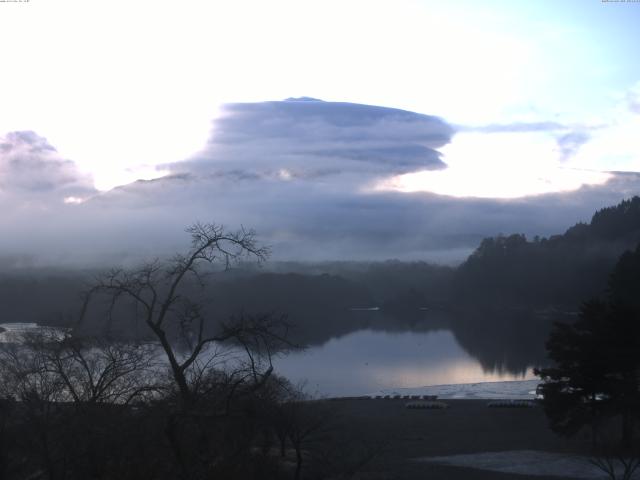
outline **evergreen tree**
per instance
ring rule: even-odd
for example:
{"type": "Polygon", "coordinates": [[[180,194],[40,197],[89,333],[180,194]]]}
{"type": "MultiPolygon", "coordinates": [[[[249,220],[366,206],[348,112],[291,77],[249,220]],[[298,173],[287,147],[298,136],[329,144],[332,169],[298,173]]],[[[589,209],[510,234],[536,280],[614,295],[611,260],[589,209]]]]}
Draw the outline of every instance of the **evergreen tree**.
{"type": "Polygon", "coordinates": [[[594,299],[583,304],[578,321],[574,324],[556,323],[547,343],[547,349],[554,366],[535,371],[544,380],[539,389],[544,398],[543,402],[545,411],[555,432],[567,435],[573,435],[584,426],[589,425],[595,429],[601,421],[616,416],[622,418],[622,442],[627,447],[632,445],[635,421],[640,414],[640,306],[638,302],[640,293],[640,246],[633,252],[628,252],[622,256],[611,275],[606,300],[594,299]]]}

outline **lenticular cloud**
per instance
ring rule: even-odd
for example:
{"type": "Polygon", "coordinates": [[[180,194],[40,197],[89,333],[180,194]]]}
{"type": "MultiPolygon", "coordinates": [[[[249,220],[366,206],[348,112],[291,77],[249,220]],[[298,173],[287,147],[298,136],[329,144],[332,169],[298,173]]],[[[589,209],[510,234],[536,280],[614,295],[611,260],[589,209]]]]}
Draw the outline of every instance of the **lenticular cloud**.
{"type": "Polygon", "coordinates": [[[453,128],[437,117],[389,108],[340,102],[325,102],[315,99],[303,98],[269,102],[228,104],[224,107],[222,116],[215,122],[211,137],[205,149],[193,158],[170,166],[173,171],[228,174],[263,177],[286,174],[286,178],[311,178],[353,173],[368,176],[389,175],[418,170],[446,168],[437,149],[448,143],[453,135],[453,128]]]}

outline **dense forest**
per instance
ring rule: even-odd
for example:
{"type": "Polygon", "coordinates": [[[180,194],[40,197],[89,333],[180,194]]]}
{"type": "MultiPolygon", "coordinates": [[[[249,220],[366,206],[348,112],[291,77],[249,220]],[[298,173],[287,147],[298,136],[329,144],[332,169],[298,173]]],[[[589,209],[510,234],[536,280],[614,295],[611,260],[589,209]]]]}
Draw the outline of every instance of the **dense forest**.
{"type": "Polygon", "coordinates": [[[579,223],[570,228],[564,234],[529,240],[522,234],[505,235],[484,239],[479,247],[456,271],[451,291],[452,297],[467,303],[509,306],[540,307],[554,306],[575,309],[583,299],[602,293],[606,287],[609,273],[622,253],[635,247],[640,241],[640,198],[636,196],[617,205],[596,211],[589,224],[579,223]]]}

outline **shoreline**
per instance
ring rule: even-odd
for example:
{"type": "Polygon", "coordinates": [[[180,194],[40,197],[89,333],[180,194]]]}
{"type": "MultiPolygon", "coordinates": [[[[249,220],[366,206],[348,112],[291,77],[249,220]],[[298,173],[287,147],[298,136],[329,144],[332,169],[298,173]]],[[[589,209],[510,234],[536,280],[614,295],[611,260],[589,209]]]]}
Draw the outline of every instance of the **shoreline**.
{"type": "Polygon", "coordinates": [[[539,398],[535,392],[537,385],[541,383],[541,379],[495,381],[451,384],[444,384],[415,387],[389,388],[362,395],[342,395],[321,397],[315,398],[319,400],[323,399],[332,400],[363,400],[367,399],[376,400],[418,400],[424,397],[436,397],[440,400],[535,400],[539,398]]]}

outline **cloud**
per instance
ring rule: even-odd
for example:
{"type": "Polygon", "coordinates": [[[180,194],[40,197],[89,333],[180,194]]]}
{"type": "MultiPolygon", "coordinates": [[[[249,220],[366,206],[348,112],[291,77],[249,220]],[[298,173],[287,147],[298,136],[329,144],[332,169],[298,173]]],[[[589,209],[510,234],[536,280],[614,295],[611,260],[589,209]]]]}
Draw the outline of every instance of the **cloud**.
{"type": "Polygon", "coordinates": [[[172,171],[197,171],[201,173],[239,172],[269,177],[285,170],[293,177],[311,177],[328,176],[351,172],[367,176],[376,176],[401,173],[419,169],[441,169],[446,167],[437,149],[449,143],[455,129],[437,117],[389,108],[341,102],[326,102],[306,97],[282,101],[228,104],[224,107],[222,116],[215,123],[211,138],[205,149],[192,159],[170,165],[172,171]]]}
{"type": "MultiPolygon", "coordinates": [[[[456,146],[457,139],[447,146],[456,129],[437,117],[388,108],[303,98],[276,102],[232,104],[225,107],[223,116],[214,123],[210,139],[200,154],[168,166],[172,174],[164,178],[131,184],[94,199],[86,208],[127,209],[139,227],[151,222],[144,217],[158,215],[155,225],[173,224],[177,243],[183,224],[196,220],[214,220],[229,225],[243,224],[257,229],[279,259],[350,259],[417,258],[444,261],[459,261],[474,248],[484,236],[517,231],[531,235],[547,235],[563,231],[577,221],[588,221],[594,210],[619,201],[640,185],[640,178],[611,175],[608,182],[590,186],[571,181],[572,191],[507,200],[454,197],[425,192],[376,191],[370,187],[379,179],[418,170],[437,175],[449,172],[439,150],[456,146]]],[[[547,143],[542,151],[531,150],[539,167],[542,153],[557,162],[556,136],[567,156],[586,140],[569,127],[551,122],[486,127],[483,132],[464,132],[459,135],[483,136],[494,146],[510,141],[501,167],[521,170],[510,153],[517,152],[521,135],[547,135],[547,143]]],[[[496,161],[470,148],[468,161],[485,170],[496,161]]],[[[474,174],[468,181],[483,178],[474,174]]]]}
{"type": "MultiPolygon", "coordinates": [[[[184,225],[195,220],[214,220],[230,226],[246,225],[257,229],[262,240],[273,247],[274,259],[315,260],[340,259],[419,259],[443,262],[459,262],[475,248],[483,237],[503,233],[524,233],[529,236],[559,234],[576,222],[589,221],[595,210],[632,195],[640,189],[640,175],[613,175],[610,181],[603,185],[585,186],[574,191],[527,197],[512,200],[459,198],[426,193],[374,192],[365,193],[354,188],[355,182],[338,185],[307,178],[284,182],[275,178],[245,179],[240,181],[229,176],[208,176],[190,175],[140,182],[121,188],[91,202],[104,211],[126,211],[137,231],[147,229],[147,239],[161,239],[176,246],[181,238],[184,225]]],[[[132,235],[125,232],[123,238],[132,235]]]]}
{"type": "Polygon", "coordinates": [[[464,133],[501,134],[551,134],[555,138],[559,155],[559,160],[563,162],[574,156],[582,146],[588,142],[592,137],[592,132],[602,129],[605,125],[572,125],[551,121],[540,121],[536,122],[516,122],[500,124],[492,124],[475,126],[463,125],[456,125],[456,130],[464,133]]]}
{"type": "MultiPolygon", "coordinates": [[[[0,228],[12,234],[0,237],[0,257],[8,255],[35,263],[83,266],[106,266],[171,254],[189,245],[183,228],[196,221],[221,223],[229,227],[255,228],[262,242],[272,246],[274,260],[382,259],[393,258],[453,262],[460,261],[475,248],[483,237],[500,233],[521,233],[544,236],[561,232],[578,221],[588,221],[596,209],[613,204],[640,191],[640,174],[611,174],[608,181],[593,186],[576,184],[571,191],[510,199],[454,197],[427,192],[376,191],[368,187],[378,179],[417,169],[431,169],[434,175],[454,170],[443,165],[439,149],[449,141],[455,129],[436,117],[380,107],[296,99],[287,101],[229,105],[214,126],[209,140],[201,152],[188,159],[169,165],[170,174],[154,180],[138,181],[86,199],[88,180],[79,174],[72,163],[61,158],[52,146],[33,133],[8,135],[1,147],[3,182],[13,178],[13,202],[20,198],[28,203],[35,193],[45,191],[46,208],[35,208],[0,217],[0,228]],[[45,178],[49,181],[47,188],[37,187],[45,178]],[[23,171],[11,166],[14,158],[23,171]],[[17,190],[18,178],[26,185],[17,190]]],[[[466,136],[479,136],[489,141],[493,154],[502,141],[514,141],[505,152],[517,151],[519,136],[527,133],[497,133],[464,132],[451,143],[450,148],[466,136]]],[[[470,147],[471,158],[480,172],[492,162],[470,147]]],[[[469,182],[481,183],[481,174],[465,172],[469,182]]],[[[554,130],[543,152],[555,150],[554,130]]],[[[563,139],[567,148],[578,145],[580,138],[563,139]]],[[[512,163],[513,156],[504,154],[504,163],[512,163]]],[[[535,150],[526,153],[538,156],[535,150]]]]}
{"type": "Polygon", "coordinates": [[[56,198],[62,201],[66,197],[80,198],[95,193],[90,177],[79,172],[75,164],[71,161],[61,158],[55,148],[48,143],[46,139],[31,131],[10,132],[4,138],[0,138],[0,193],[4,196],[26,196],[31,199],[42,198],[56,198]]]}
{"type": "Polygon", "coordinates": [[[626,99],[628,108],[631,113],[636,114],[640,114],[640,82],[638,82],[633,88],[629,89],[626,95],[626,99]]]}
{"type": "Polygon", "coordinates": [[[557,143],[561,161],[565,161],[571,157],[575,156],[579,149],[591,139],[591,135],[584,131],[574,131],[558,136],[557,138],[557,143]]]}
{"type": "Polygon", "coordinates": [[[503,124],[494,123],[492,124],[476,126],[462,125],[457,126],[456,128],[461,131],[488,133],[503,133],[514,132],[518,133],[527,132],[548,132],[565,130],[569,127],[561,123],[546,121],[541,122],[515,122],[503,124]]]}

